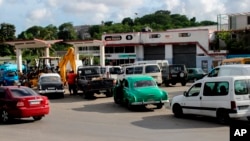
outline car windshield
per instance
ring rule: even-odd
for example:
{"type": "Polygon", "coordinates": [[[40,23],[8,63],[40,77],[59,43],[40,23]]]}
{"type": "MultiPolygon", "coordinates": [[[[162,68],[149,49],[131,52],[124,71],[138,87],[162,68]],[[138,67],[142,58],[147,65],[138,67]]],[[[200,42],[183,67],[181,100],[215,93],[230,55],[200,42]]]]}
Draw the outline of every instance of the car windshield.
{"type": "Polygon", "coordinates": [[[41,82],[60,82],[60,80],[61,82],[60,77],[56,76],[45,76],[47,77],[43,76],[45,77],[41,77],[41,82]]]}
{"type": "Polygon", "coordinates": [[[156,83],[152,80],[140,80],[142,81],[138,81],[134,82],[134,86],[135,88],[142,87],[156,86],[156,83]]]}
{"type": "Polygon", "coordinates": [[[84,75],[82,76],[87,75],[93,75],[100,74],[100,70],[97,66],[96,68],[87,68],[81,69],[78,71],[80,75],[84,75]]]}
{"type": "Polygon", "coordinates": [[[14,71],[8,71],[7,73],[6,71],[6,76],[9,77],[17,76],[17,73],[14,71]]]}
{"type": "Polygon", "coordinates": [[[146,73],[153,73],[160,72],[160,70],[158,66],[156,65],[150,65],[146,66],[146,73]]]}
{"type": "Polygon", "coordinates": [[[184,70],[184,67],[180,65],[176,66],[170,66],[170,72],[173,73],[177,73],[184,70]]]}
{"type": "Polygon", "coordinates": [[[38,95],[35,91],[31,89],[26,87],[24,88],[20,88],[16,87],[18,88],[11,88],[10,90],[14,98],[15,97],[19,97],[32,96],[38,96],[38,95]]]}
{"type": "Polygon", "coordinates": [[[197,73],[204,73],[204,72],[201,68],[197,68],[197,73]]]}

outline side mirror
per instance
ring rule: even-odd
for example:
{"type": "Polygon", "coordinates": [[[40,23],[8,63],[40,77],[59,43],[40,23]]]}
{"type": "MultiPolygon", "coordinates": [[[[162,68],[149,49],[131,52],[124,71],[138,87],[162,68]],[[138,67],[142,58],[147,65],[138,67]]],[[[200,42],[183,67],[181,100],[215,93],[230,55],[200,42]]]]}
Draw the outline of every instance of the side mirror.
{"type": "Polygon", "coordinates": [[[187,91],[184,91],[183,94],[186,98],[187,95],[187,91]]]}

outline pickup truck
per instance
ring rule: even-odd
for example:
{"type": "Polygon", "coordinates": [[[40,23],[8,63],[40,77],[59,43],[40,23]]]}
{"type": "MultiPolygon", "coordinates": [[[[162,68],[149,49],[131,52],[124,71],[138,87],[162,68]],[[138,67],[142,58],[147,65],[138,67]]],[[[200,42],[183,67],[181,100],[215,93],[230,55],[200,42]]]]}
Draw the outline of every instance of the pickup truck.
{"type": "Polygon", "coordinates": [[[111,78],[105,78],[104,75],[106,75],[102,73],[103,71],[101,66],[79,66],[77,70],[77,89],[83,92],[85,98],[89,98],[94,96],[94,94],[99,94],[103,93],[108,97],[112,97],[113,95],[112,90],[115,85],[115,79],[111,78]]]}

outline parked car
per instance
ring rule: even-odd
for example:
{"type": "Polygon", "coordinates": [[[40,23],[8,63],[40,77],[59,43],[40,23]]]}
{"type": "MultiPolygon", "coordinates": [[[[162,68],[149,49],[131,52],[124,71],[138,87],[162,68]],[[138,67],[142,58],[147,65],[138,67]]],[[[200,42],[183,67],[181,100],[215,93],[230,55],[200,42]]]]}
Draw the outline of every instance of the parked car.
{"type": "Polygon", "coordinates": [[[33,117],[34,120],[41,120],[45,115],[49,114],[50,107],[49,106],[49,101],[47,97],[39,95],[39,94],[32,89],[28,87],[22,86],[3,86],[1,87],[0,88],[0,112],[1,116],[0,117],[0,121],[4,123],[8,122],[10,119],[15,118],[24,118],[33,117]]]}
{"type": "Polygon", "coordinates": [[[79,66],[77,70],[77,85],[78,91],[82,91],[84,95],[85,98],[91,98],[95,95],[93,94],[100,94],[104,93],[107,97],[111,97],[113,96],[112,89],[116,83],[116,80],[113,78],[107,78],[102,76],[106,74],[102,74],[103,67],[99,66],[79,66]]]}
{"type": "Polygon", "coordinates": [[[207,73],[206,73],[200,68],[187,68],[188,76],[187,80],[189,81],[193,81],[194,82],[198,80],[203,78],[203,77],[207,75],[207,73]]]}
{"type": "Polygon", "coordinates": [[[37,87],[39,94],[44,95],[55,95],[59,97],[64,97],[65,90],[64,89],[64,85],[59,74],[57,73],[44,73],[40,75],[39,78],[37,87]]]}
{"type": "Polygon", "coordinates": [[[129,76],[125,76],[123,80],[119,82],[118,83],[114,88],[113,92],[114,94],[114,102],[117,104],[125,105],[129,108],[130,108],[135,105],[146,105],[151,104],[156,105],[159,110],[164,104],[164,103],[168,102],[168,93],[165,91],[159,88],[155,80],[152,76],[144,75],[131,75],[129,76]]]}
{"type": "Polygon", "coordinates": [[[188,73],[187,72],[186,66],[183,64],[173,64],[171,65],[170,65],[162,69],[162,76],[163,84],[164,82],[165,86],[169,86],[169,84],[176,85],[176,83],[180,82],[182,86],[185,86],[187,82],[188,73]]]}
{"type": "Polygon", "coordinates": [[[250,64],[234,64],[232,65],[223,65],[215,67],[214,69],[210,71],[206,77],[210,77],[227,76],[238,76],[245,75],[243,76],[250,75],[250,64]]]}
{"type": "Polygon", "coordinates": [[[123,67],[123,69],[122,73],[119,74],[117,78],[119,79],[117,80],[123,80],[124,77],[130,75],[148,75],[153,77],[157,83],[159,87],[162,83],[162,75],[160,67],[158,64],[135,64],[133,65],[123,67]]]}
{"type": "Polygon", "coordinates": [[[247,118],[250,122],[250,97],[249,93],[250,87],[250,76],[223,76],[219,77],[209,78],[204,78],[197,81],[186,91],[182,95],[174,96],[170,103],[173,114],[177,117],[181,117],[185,114],[192,114],[206,116],[216,117],[220,123],[228,123],[231,118],[247,118]]]}

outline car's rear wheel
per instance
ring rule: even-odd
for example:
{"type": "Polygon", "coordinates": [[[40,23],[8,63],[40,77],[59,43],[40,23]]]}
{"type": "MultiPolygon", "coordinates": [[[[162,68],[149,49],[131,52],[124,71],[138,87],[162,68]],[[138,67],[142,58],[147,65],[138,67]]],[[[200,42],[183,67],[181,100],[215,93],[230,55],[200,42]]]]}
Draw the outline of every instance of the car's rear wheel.
{"type": "Polygon", "coordinates": [[[225,124],[229,123],[230,119],[229,114],[226,110],[221,109],[220,111],[220,108],[217,112],[216,116],[219,123],[221,124],[225,124]]]}
{"type": "Polygon", "coordinates": [[[167,82],[165,82],[165,86],[168,87],[169,85],[169,83],[167,82]]]}
{"type": "Polygon", "coordinates": [[[186,86],[186,81],[182,81],[181,84],[182,86],[186,86]]]}
{"type": "Polygon", "coordinates": [[[181,106],[179,104],[175,104],[173,107],[172,113],[173,112],[175,117],[179,118],[183,116],[183,112],[181,106]]]}
{"type": "Polygon", "coordinates": [[[129,100],[126,100],[126,106],[130,111],[132,108],[132,106],[129,102],[129,100]]]}
{"type": "Polygon", "coordinates": [[[4,123],[8,122],[9,120],[9,115],[7,111],[3,110],[1,112],[1,122],[4,123]]]}
{"type": "Polygon", "coordinates": [[[33,118],[35,121],[40,120],[41,120],[43,116],[34,116],[33,118]]]}
{"type": "Polygon", "coordinates": [[[112,97],[113,95],[112,89],[108,89],[105,94],[107,98],[108,97],[112,97]]]}
{"type": "Polygon", "coordinates": [[[157,107],[155,108],[160,109],[163,107],[163,104],[161,103],[156,105],[157,107]]]}

